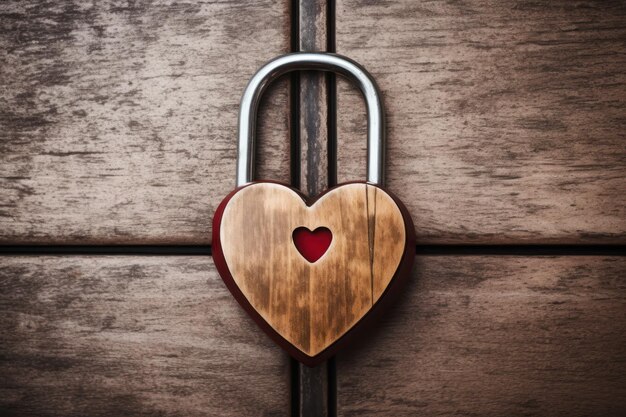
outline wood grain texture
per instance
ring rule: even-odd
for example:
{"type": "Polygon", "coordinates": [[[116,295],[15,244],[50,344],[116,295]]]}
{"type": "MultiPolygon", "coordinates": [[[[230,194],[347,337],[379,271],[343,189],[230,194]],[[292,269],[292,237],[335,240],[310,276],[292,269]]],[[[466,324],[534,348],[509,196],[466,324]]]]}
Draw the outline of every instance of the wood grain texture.
{"type": "Polygon", "coordinates": [[[626,386],[623,381],[626,370],[626,257],[531,257],[493,256],[443,257],[417,257],[414,277],[405,294],[359,347],[337,355],[338,416],[569,416],[623,416],[626,412],[626,386]]]}
{"type": "MultiPolygon", "coordinates": [[[[406,205],[414,218],[418,243],[595,243],[624,242],[626,227],[626,194],[623,187],[626,176],[626,42],[626,3],[622,1],[493,1],[487,0],[418,2],[410,0],[375,2],[363,0],[337,0],[337,52],[357,60],[374,75],[383,93],[388,119],[388,186],[406,205]]],[[[365,170],[365,111],[358,92],[342,81],[338,93],[338,181],[363,179],[365,170]]]]}
{"type": "Polygon", "coordinates": [[[403,268],[407,253],[414,253],[413,237],[405,231],[411,224],[394,200],[382,189],[363,183],[348,184],[331,190],[309,206],[293,189],[274,183],[256,183],[242,188],[221,204],[216,217],[213,253],[220,273],[242,305],[263,325],[267,324],[273,331],[270,336],[278,336],[297,349],[296,358],[304,362],[314,363],[314,359],[333,345],[369,313],[403,268]],[[302,227],[312,230],[325,226],[332,234],[332,240],[326,252],[312,264],[298,251],[292,237],[295,230],[302,227]]]}
{"type": "Polygon", "coordinates": [[[6,416],[284,416],[289,407],[288,360],[243,313],[218,276],[209,257],[78,257],[2,257],[0,266],[0,414],[6,416]]]}
{"type": "MultiPolygon", "coordinates": [[[[218,203],[235,185],[236,123],[240,97],[249,78],[266,61],[289,50],[289,2],[224,2],[109,1],[87,2],[76,0],[49,1],[21,0],[0,3],[0,151],[0,240],[4,243],[210,243],[210,218],[218,203]]],[[[289,181],[289,142],[287,84],[282,81],[269,93],[260,113],[259,177],[289,181]]]]}

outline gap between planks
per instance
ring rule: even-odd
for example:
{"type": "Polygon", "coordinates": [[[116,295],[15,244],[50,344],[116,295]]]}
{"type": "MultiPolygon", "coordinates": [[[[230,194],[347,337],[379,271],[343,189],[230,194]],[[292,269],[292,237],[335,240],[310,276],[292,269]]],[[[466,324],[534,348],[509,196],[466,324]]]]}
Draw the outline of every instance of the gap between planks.
{"type": "MultiPolygon", "coordinates": [[[[495,245],[484,244],[478,245],[443,245],[416,245],[416,256],[429,255],[455,256],[460,255],[507,255],[530,256],[626,256],[626,245],[610,244],[590,244],[581,245],[571,244],[495,245]]],[[[101,255],[105,256],[124,255],[155,256],[211,256],[211,245],[147,245],[139,244],[137,245],[0,245],[0,256],[30,255],[35,256],[58,255],[101,255]]]]}

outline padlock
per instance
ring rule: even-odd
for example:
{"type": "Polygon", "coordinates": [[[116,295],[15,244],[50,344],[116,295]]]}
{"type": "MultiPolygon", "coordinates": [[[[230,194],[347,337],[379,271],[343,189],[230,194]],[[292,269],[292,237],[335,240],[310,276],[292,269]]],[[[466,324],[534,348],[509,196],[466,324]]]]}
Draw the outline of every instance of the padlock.
{"type": "Polygon", "coordinates": [[[333,355],[374,318],[375,314],[393,299],[393,295],[408,276],[415,256],[414,229],[410,215],[398,198],[383,188],[384,164],[384,115],[380,93],[373,79],[363,67],[348,58],[328,53],[293,53],[278,57],[265,65],[249,80],[240,104],[236,188],[219,205],[213,218],[213,255],[215,264],[224,282],[238,302],[269,336],[293,357],[309,366],[313,366],[333,355]],[[259,100],[269,84],[280,76],[291,71],[312,69],[338,73],[355,82],[363,94],[366,102],[368,121],[367,181],[340,184],[311,199],[288,185],[269,181],[253,181],[255,136],[255,125],[259,100]]]}

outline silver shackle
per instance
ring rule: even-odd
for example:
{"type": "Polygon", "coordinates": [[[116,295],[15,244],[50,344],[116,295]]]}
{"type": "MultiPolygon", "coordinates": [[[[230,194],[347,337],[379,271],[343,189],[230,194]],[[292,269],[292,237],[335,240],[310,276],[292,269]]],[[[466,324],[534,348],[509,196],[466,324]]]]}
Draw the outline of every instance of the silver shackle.
{"type": "Polygon", "coordinates": [[[255,136],[257,111],[260,99],[267,88],[271,83],[283,74],[297,70],[315,70],[335,72],[346,77],[358,86],[364,97],[367,109],[368,136],[367,141],[367,182],[378,185],[384,185],[384,159],[385,137],[384,114],[380,92],[375,82],[371,76],[362,66],[350,59],[336,54],[328,53],[303,53],[299,52],[279,56],[261,67],[248,83],[241,100],[239,113],[237,171],[237,188],[251,182],[254,174],[255,136]]]}

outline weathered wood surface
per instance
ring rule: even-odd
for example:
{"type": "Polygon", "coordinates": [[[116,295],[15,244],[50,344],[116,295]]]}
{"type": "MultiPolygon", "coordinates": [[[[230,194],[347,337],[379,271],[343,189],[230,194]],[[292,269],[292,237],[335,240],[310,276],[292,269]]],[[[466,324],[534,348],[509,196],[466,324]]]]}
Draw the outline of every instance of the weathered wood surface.
{"type": "Polygon", "coordinates": [[[364,183],[347,184],[325,194],[309,207],[299,194],[287,187],[273,183],[256,183],[241,189],[220,207],[221,222],[214,225],[216,232],[213,253],[217,266],[236,296],[256,319],[269,327],[270,332],[297,358],[306,363],[313,363],[315,358],[330,348],[369,312],[401,271],[408,270],[416,249],[407,228],[410,224],[392,198],[381,189],[364,183]],[[308,259],[298,246],[295,231],[302,228],[308,229],[310,239],[314,230],[325,228],[330,231],[326,249],[317,259],[308,259]]]}
{"type": "MultiPolygon", "coordinates": [[[[624,142],[626,101],[624,45],[626,10],[623,2],[496,3],[479,0],[464,4],[432,2],[360,3],[355,0],[337,2],[337,50],[362,62],[376,76],[385,96],[389,126],[388,184],[409,205],[420,242],[622,242],[626,225],[624,142]]],[[[0,4],[1,85],[0,92],[0,240],[5,243],[209,243],[212,211],[233,185],[236,117],[240,93],[251,74],[269,58],[289,50],[289,5],[285,2],[263,2],[130,5],[119,2],[93,3],[66,0],[59,2],[10,1],[0,4]]],[[[286,83],[275,89],[261,115],[260,176],[288,181],[288,132],[286,83]]],[[[339,101],[339,180],[363,178],[365,164],[364,111],[357,93],[342,85],[339,101]]],[[[322,151],[309,152],[311,133],[305,129],[300,133],[305,146],[304,166],[325,168],[322,151]]],[[[303,121],[316,113],[323,116],[326,108],[306,100],[301,103],[303,121]]],[[[302,86],[321,101],[325,98],[325,87],[320,83],[302,86]]],[[[316,38],[308,46],[321,46],[321,18],[315,20],[316,38]]],[[[322,116],[317,130],[326,134],[322,116]]],[[[314,179],[303,174],[303,186],[314,179]]]]}
{"type": "MultiPolygon", "coordinates": [[[[4,243],[209,243],[212,211],[235,184],[236,123],[240,97],[249,78],[266,61],[289,50],[289,3],[269,1],[242,2],[191,2],[187,3],[65,0],[52,2],[14,0],[0,3],[0,189],[0,240],[4,243]]],[[[270,92],[260,114],[260,176],[289,181],[289,144],[287,83],[283,82],[270,92]]]]}
{"type": "MultiPolygon", "coordinates": [[[[374,75],[383,92],[388,119],[388,185],[405,203],[414,217],[418,241],[425,243],[475,243],[624,242],[626,231],[626,194],[623,187],[626,174],[626,3],[622,1],[564,1],[532,2],[475,0],[460,2],[403,0],[391,2],[375,2],[360,0],[337,0],[336,29],[337,52],[358,60],[374,75]]],[[[365,171],[365,111],[358,93],[341,81],[338,96],[338,180],[363,179],[365,171]]]]}
{"type": "Polygon", "coordinates": [[[404,295],[359,348],[337,355],[338,416],[517,416],[526,415],[549,416],[622,416],[626,414],[626,349],[626,257],[499,257],[495,256],[441,257],[417,257],[416,275],[404,295]]]}
{"type": "Polygon", "coordinates": [[[289,407],[288,357],[264,335],[239,307],[219,278],[209,257],[80,257],[4,257],[0,260],[0,414],[4,416],[41,416],[45,415],[74,416],[285,416],[289,407]]]}

